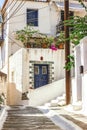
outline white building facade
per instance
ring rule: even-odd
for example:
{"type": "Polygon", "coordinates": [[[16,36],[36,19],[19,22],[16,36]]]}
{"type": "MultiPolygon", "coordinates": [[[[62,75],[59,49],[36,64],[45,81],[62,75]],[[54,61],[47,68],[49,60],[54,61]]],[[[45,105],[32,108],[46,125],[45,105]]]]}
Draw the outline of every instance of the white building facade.
{"type": "MultiPolygon", "coordinates": [[[[15,35],[16,31],[23,29],[27,24],[31,24],[34,29],[34,30],[38,30],[40,33],[53,36],[55,37],[57,35],[58,29],[57,27],[60,22],[60,21],[64,19],[64,6],[63,2],[43,1],[29,1],[27,0],[23,2],[24,1],[18,0],[19,1],[14,0],[12,3],[12,0],[6,0],[3,6],[2,11],[3,18],[4,22],[3,27],[3,36],[4,40],[1,45],[1,49],[0,58],[2,65],[0,70],[7,74],[7,98],[8,104],[14,105],[15,104],[20,104],[22,93],[26,92],[29,88],[33,88],[33,89],[37,88],[34,74],[39,72],[37,66],[42,67],[43,73],[48,72],[48,75],[46,75],[48,80],[46,81],[48,85],[49,84],[60,79],[62,79],[65,77],[64,68],[63,69],[65,62],[64,54],[64,50],[61,50],[53,51],[50,49],[44,49],[40,48],[40,49],[35,48],[25,49],[23,48],[23,44],[15,39],[15,35]],[[13,101],[14,97],[18,97],[16,96],[20,97],[13,101]],[[36,71],[35,73],[35,69],[36,67],[36,71]],[[47,72],[46,70],[47,67],[47,72]]],[[[77,8],[75,5],[71,0],[70,9],[71,13],[72,11],[72,15],[76,15],[81,16],[85,15],[85,11],[77,2],[77,8]]],[[[65,86],[63,86],[62,92],[65,92],[63,91],[65,86]]]]}

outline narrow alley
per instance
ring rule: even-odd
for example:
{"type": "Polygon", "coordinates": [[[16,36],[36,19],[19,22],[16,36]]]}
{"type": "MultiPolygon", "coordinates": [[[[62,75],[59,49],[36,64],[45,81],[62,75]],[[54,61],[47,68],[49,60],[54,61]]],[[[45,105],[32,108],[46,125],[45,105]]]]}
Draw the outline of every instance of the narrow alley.
{"type": "Polygon", "coordinates": [[[5,122],[4,123],[2,130],[62,130],[57,126],[48,118],[39,110],[37,108],[31,107],[15,106],[11,106],[13,107],[9,107],[7,111],[8,111],[7,117],[5,122]]]}

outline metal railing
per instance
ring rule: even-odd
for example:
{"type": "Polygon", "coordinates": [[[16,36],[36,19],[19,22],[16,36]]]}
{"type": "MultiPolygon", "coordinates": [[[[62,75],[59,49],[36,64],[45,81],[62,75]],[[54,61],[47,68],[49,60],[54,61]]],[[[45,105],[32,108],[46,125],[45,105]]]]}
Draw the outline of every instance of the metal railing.
{"type": "Polygon", "coordinates": [[[64,31],[64,25],[63,21],[59,21],[59,22],[56,26],[56,34],[61,33],[59,32],[64,31]]]}

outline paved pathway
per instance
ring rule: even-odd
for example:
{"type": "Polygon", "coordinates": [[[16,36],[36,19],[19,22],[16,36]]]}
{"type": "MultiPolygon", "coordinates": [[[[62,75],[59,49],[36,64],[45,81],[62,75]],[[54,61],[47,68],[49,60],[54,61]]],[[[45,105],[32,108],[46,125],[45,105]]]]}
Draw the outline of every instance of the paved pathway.
{"type": "Polygon", "coordinates": [[[70,121],[71,121],[78,126],[83,130],[87,130],[87,114],[83,114],[85,113],[81,110],[77,111],[74,111],[72,105],[68,105],[68,106],[61,107],[49,108],[52,110],[56,112],[56,114],[60,115],[61,116],[70,121]]]}
{"type": "Polygon", "coordinates": [[[63,130],[56,125],[48,118],[39,110],[37,108],[31,107],[15,106],[13,107],[8,107],[10,108],[6,111],[8,111],[8,115],[5,122],[4,123],[2,130],[63,130]]]}

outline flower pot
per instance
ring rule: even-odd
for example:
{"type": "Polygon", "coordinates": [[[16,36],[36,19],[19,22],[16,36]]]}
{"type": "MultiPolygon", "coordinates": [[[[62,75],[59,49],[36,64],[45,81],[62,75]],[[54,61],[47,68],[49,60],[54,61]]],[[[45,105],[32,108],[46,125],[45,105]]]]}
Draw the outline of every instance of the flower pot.
{"type": "Polygon", "coordinates": [[[58,47],[58,49],[64,49],[64,44],[59,44],[58,47]]]}
{"type": "Polygon", "coordinates": [[[27,48],[31,48],[31,46],[29,45],[27,45],[27,48]]]}
{"type": "Polygon", "coordinates": [[[42,44],[42,48],[47,48],[47,44],[42,44]]]}

